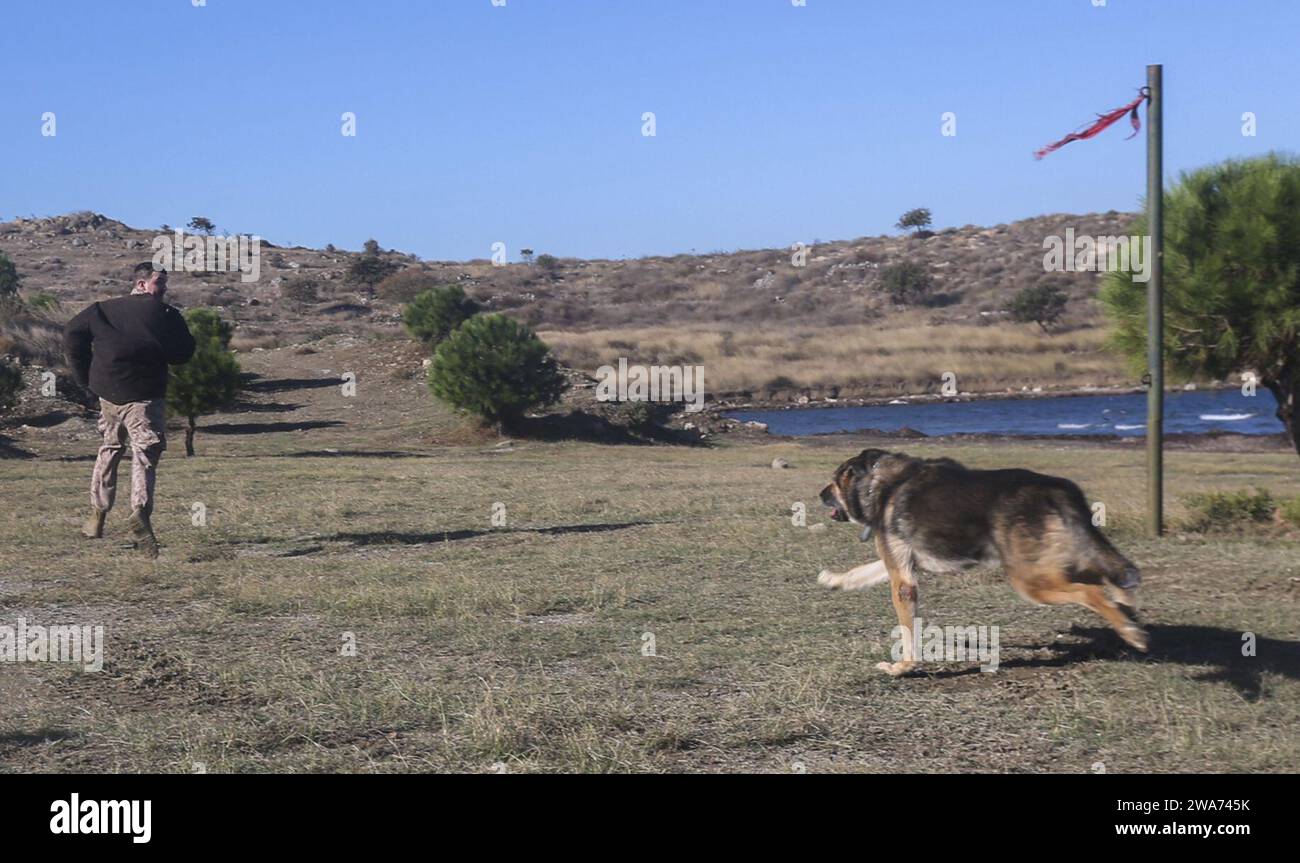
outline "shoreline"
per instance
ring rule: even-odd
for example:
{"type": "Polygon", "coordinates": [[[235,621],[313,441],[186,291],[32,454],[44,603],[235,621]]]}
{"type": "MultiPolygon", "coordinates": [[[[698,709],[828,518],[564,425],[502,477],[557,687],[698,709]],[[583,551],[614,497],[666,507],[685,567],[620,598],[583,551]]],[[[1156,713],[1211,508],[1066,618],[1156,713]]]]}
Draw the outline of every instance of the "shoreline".
{"type": "MultiPolygon", "coordinates": [[[[1147,390],[1141,386],[1105,387],[1095,386],[1048,389],[963,392],[948,396],[937,393],[907,393],[883,396],[823,397],[815,400],[804,395],[797,401],[757,398],[748,393],[725,393],[705,406],[704,413],[713,413],[720,416],[739,411],[779,411],[884,406],[898,404],[979,402],[1146,394],[1147,390]]],[[[1202,386],[1165,388],[1165,397],[1184,392],[1213,392],[1238,389],[1236,385],[1220,383],[1202,386]]]]}
{"type": "MultiPolygon", "coordinates": [[[[993,432],[955,432],[931,435],[908,427],[890,430],[869,427],[807,434],[780,434],[769,431],[767,423],[734,415],[741,412],[812,410],[851,407],[872,407],[896,404],[938,404],[1145,394],[1144,387],[1097,387],[1093,386],[1034,391],[963,392],[951,397],[932,393],[874,397],[857,397],[799,402],[724,397],[708,405],[699,416],[708,417],[701,429],[735,440],[801,443],[814,446],[833,445],[852,440],[894,442],[906,441],[948,444],[1049,444],[1114,448],[1145,447],[1146,435],[1122,435],[1111,433],[1020,434],[993,432]]],[[[1234,431],[1214,430],[1202,432],[1168,432],[1163,437],[1166,448],[1177,450],[1235,452],[1265,452],[1292,451],[1293,444],[1284,432],[1253,434],[1234,431]]],[[[1238,389],[1232,384],[1166,388],[1166,396],[1187,392],[1214,392],[1238,389]]]]}
{"type": "MultiPolygon", "coordinates": [[[[760,432],[771,442],[808,443],[814,445],[831,445],[852,440],[949,444],[984,444],[1013,446],[1019,444],[1050,444],[1072,447],[1092,447],[1145,449],[1146,436],[1128,437],[1110,434],[1084,435],[1025,435],[965,432],[932,436],[913,430],[886,431],[875,429],[862,429],[849,432],[832,432],[809,435],[782,435],[760,432]]],[[[1290,452],[1294,448],[1284,433],[1252,435],[1235,432],[1211,431],[1200,433],[1180,433],[1166,434],[1163,439],[1166,450],[1232,452],[1290,452]]]]}

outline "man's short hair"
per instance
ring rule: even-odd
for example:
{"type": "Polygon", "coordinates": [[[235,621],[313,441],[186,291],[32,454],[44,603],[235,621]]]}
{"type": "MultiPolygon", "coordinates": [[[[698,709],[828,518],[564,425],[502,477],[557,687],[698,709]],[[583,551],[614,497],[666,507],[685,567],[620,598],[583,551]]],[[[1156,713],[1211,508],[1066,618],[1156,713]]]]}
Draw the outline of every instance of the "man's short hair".
{"type": "MultiPolygon", "coordinates": [[[[147,282],[155,270],[152,262],[143,262],[136,265],[133,269],[133,273],[131,281],[133,287],[137,281],[143,280],[147,282]]],[[[165,272],[165,269],[160,268],[158,272],[165,272]]]]}

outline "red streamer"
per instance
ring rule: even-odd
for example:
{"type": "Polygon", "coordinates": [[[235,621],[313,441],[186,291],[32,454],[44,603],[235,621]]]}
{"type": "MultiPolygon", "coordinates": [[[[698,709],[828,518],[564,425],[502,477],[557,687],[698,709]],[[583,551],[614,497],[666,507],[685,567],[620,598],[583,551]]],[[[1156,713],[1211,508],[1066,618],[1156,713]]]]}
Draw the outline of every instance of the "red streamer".
{"type": "Polygon", "coordinates": [[[1086,140],[1096,136],[1119,120],[1123,115],[1128,114],[1134,131],[1126,140],[1135,136],[1141,128],[1138,110],[1141,104],[1149,98],[1149,90],[1144,87],[1139,91],[1140,95],[1130,103],[1104,114],[1098,115],[1098,119],[1090,125],[1036,151],[1034,157],[1039,159],[1073,141],[1086,140]]]}

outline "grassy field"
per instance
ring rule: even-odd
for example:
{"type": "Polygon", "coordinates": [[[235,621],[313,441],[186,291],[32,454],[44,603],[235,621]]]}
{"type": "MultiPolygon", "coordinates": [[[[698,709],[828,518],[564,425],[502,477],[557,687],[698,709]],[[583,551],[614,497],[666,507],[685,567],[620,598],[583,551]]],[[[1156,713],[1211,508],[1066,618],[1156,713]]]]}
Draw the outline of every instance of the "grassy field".
{"type": "MultiPolygon", "coordinates": [[[[63,664],[0,664],[0,768],[10,771],[1098,771],[1295,771],[1300,769],[1300,544],[1262,535],[1141,537],[1142,462],[1137,450],[1074,445],[908,445],[915,454],[947,454],[980,466],[1021,465],[1071,477],[1108,508],[1111,536],[1144,570],[1143,607],[1153,640],[1149,655],[1131,653],[1087,610],[1027,605],[992,571],[921,580],[921,614],[933,623],[1000,626],[1001,668],[986,675],[973,663],[926,664],[917,676],[891,680],[872,667],[888,656],[894,617],[885,589],[846,594],[818,588],[816,572],[860,563],[865,553],[850,528],[828,523],[816,497],[833,467],[864,441],[727,445],[713,448],[488,443],[382,452],[344,426],[278,434],[199,436],[200,457],[186,460],[173,448],[163,463],[156,525],[165,549],[154,563],[120,549],[125,512],[114,512],[108,539],[93,543],[76,535],[85,495],[89,443],[4,463],[0,476],[0,622],[104,624],[107,644],[104,671],[89,674],[63,664]],[[791,524],[791,506],[807,507],[811,530],[791,524]],[[1245,631],[1257,634],[1257,656],[1241,656],[1245,631]],[[191,524],[193,502],[206,505],[206,526],[191,524]],[[792,462],[786,471],[769,467],[776,455],[792,462]],[[504,505],[505,525],[492,523],[496,504],[504,505]]],[[[1196,489],[1255,487],[1295,494],[1295,455],[1174,452],[1168,456],[1174,521],[1180,497],[1196,489]]]]}
{"type": "Polygon", "coordinates": [[[1069,332],[1045,333],[1034,327],[951,325],[936,330],[921,312],[895,314],[888,324],[851,324],[823,328],[757,327],[742,331],[718,330],[716,326],[631,328],[581,332],[543,331],[539,333],[569,367],[592,370],[621,356],[636,357],[636,362],[703,365],[709,374],[709,385],[724,391],[748,390],[757,394],[791,397],[806,387],[815,393],[837,392],[859,396],[938,391],[946,372],[955,373],[960,390],[991,392],[1040,387],[1055,388],[1134,385],[1134,377],[1115,354],[1103,350],[1104,329],[1089,325],[1069,332]]]}

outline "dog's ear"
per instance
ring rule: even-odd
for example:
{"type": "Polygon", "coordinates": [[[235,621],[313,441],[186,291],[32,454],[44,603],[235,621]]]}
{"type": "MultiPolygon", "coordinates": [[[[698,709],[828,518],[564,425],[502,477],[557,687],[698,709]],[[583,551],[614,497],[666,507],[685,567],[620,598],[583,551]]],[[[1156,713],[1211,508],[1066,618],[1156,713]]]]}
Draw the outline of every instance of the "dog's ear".
{"type": "Polygon", "coordinates": [[[864,452],[863,457],[869,452],[880,453],[872,460],[870,470],[855,482],[855,494],[867,525],[877,526],[883,517],[884,504],[891,490],[896,486],[914,469],[918,461],[901,453],[892,453],[877,450],[864,452]]]}
{"type": "Polygon", "coordinates": [[[856,457],[850,461],[851,468],[851,472],[856,476],[870,473],[877,461],[890,454],[886,451],[872,448],[870,449],[865,449],[856,457]]]}
{"type": "Polygon", "coordinates": [[[845,463],[842,468],[850,483],[855,484],[866,480],[873,474],[878,464],[896,455],[882,449],[865,449],[857,456],[845,463]]]}

